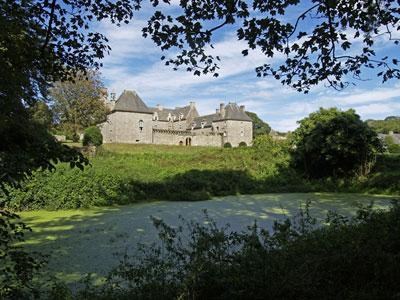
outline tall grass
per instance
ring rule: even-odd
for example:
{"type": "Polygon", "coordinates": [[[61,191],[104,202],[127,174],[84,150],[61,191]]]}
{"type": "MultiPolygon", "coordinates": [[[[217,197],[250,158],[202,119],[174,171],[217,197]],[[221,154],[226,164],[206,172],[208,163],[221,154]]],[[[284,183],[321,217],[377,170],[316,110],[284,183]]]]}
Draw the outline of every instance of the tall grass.
{"type": "Polygon", "coordinates": [[[17,210],[74,208],[132,203],[138,201],[161,200],[184,200],[188,201],[208,199],[213,196],[273,192],[341,191],[351,192],[399,193],[399,173],[400,160],[398,156],[383,157],[379,158],[375,172],[366,178],[347,180],[308,181],[300,177],[289,166],[290,156],[286,144],[276,144],[271,148],[220,148],[115,144],[102,146],[98,149],[97,156],[91,159],[91,166],[82,171],[70,168],[65,164],[58,164],[56,172],[38,171],[18,189],[9,189],[9,196],[2,195],[8,206],[17,210]]]}

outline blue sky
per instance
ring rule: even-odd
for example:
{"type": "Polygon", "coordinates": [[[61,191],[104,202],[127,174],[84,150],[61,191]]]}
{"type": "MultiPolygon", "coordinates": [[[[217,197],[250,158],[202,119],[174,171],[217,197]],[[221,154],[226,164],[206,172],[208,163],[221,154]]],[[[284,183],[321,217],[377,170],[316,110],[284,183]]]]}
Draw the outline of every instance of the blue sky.
{"type": "MultiPolygon", "coordinates": [[[[257,51],[250,52],[246,58],[242,56],[241,51],[246,48],[244,43],[237,41],[234,28],[222,29],[216,37],[212,53],[221,57],[219,77],[205,76],[198,77],[184,71],[174,71],[160,60],[161,55],[172,56],[173,52],[162,53],[150,39],[144,39],[141,34],[141,29],[145,24],[150,9],[146,9],[130,24],[119,27],[104,22],[97,28],[109,38],[112,51],[103,61],[104,67],[100,70],[109,91],[119,94],[125,89],[135,90],[148,105],[153,106],[159,103],[165,107],[172,107],[185,105],[194,100],[200,114],[213,113],[221,102],[234,102],[245,105],[247,110],[255,112],[276,130],[283,131],[296,129],[296,121],[321,107],[338,107],[342,109],[354,108],[363,119],[377,119],[392,115],[400,115],[400,82],[395,80],[382,84],[380,79],[369,73],[364,73],[364,80],[339,92],[321,85],[314,87],[307,96],[283,85],[271,77],[261,78],[256,77],[255,68],[271,60],[257,51]]],[[[391,56],[400,50],[393,47],[391,43],[380,37],[377,41],[378,54],[391,56]]],[[[357,51],[358,41],[353,41],[352,51],[357,51]]],[[[279,56],[274,60],[279,63],[279,56]]]]}

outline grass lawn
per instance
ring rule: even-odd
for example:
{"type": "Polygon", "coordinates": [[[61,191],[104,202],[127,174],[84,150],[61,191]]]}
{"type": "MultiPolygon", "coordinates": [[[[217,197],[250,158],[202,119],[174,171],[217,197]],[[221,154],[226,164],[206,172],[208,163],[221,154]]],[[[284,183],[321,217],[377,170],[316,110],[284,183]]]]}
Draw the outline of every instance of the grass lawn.
{"type": "Polygon", "coordinates": [[[150,216],[161,218],[169,224],[174,225],[178,224],[178,214],[189,220],[203,221],[203,210],[207,209],[210,216],[220,224],[230,223],[233,229],[240,231],[255,220],[262,226],[270,228],[274,220],[295,215],[299,207],[307,201],[311,201],[311,214],[322,221],[329,210],[335,210],[346,215],[350,215],[354,213],[358,204],[369,204],[372,200],[378,208],[386,207],[391,199],[399,199],[393,196],[381,196],[354,194],[316,193],[292,193],[290,194],[274,194],[231,196],[216,198],[210,201],[184,202],[164,201],[98,208],[86,210],[32,211],[20,213],[23,220],[33,228],[33,232],[27,235],[25,244],[32,250],[38,250],[49,255],[49,270],[60,278],[70,283],[76,282],[85,273],[93,273],[100,277],[116,265],[125,253],[134,253],[138,242],[146,243],[157,241],[157,235],[151,223],[150,216]]]}

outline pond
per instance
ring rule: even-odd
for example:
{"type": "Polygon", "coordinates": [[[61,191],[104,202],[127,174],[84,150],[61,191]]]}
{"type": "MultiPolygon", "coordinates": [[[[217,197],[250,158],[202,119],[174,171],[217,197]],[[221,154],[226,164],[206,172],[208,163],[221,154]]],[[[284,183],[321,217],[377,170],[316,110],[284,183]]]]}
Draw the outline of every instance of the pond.
{"type": "Polygon", "coordinates": [[[29,248],[49,255],[49,263],[47,267],[51,272],[64,281],[71,284],[80,279],[83,274],[90,273],[100,277],[108,272],[112,267],[116,266],[124,253],[134,254],[137,243],[148,243],[157,241],[157,233],[152,224],[150,216],[162,219],[168,224],[176,226],[179,222],[179,214],[188,220],[196,220],[204,223],[204,209],[220,226],[229,223],[233,230],[241,231],[256,220],[260,226],[270,228],[275,220],[296,215],[300,206],[310,201],[312,215],[322,221],[330,209],[346,215],[351,215],[355,213],[359,204],[369,204],[372,200],[377,208],[386,208],[392,199],[399,199],[395,197],[354,194],[317,193],[293,193],[291,194],[273,194],[230,196],[195,202],[180,202],[162,201],[104,208],[96,208],[87,210],[42,211],[21,212],[22,219],[32,227],[34,232],[27,234],[25,243],[29,248]]]}

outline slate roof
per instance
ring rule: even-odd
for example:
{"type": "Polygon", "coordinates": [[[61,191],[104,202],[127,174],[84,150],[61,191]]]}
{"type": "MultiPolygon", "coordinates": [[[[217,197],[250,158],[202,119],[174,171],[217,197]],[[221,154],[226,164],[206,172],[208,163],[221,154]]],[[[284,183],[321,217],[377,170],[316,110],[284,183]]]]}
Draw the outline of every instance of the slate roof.
{"type": "Polygon", "coordinates": [[[142,113],[147,113],[152,114],[152,112],[143,101],[137,94],[135,91],[125,90],[124,91],[121,95],[120,95],[115,104],[113,111],[137,112],[142,113]]]}
{"type": "Polygon", "coordinates": [[[190,110],[190,105],[182,107],[177,107],[174,109],[166,108],[162,108],[164,109],[160,110],[156,107],[154,108],[150,108],[150,109],[153,113],[156,112],[157,112],[158,116],[158,119],[161,121],[168,121],[168,117],[170,114],[172,118],[174,116],[176,117],[175,121],[179,121],[179,117],[181,113],[183,114],[183,118],[180,120],[186,120],[190,110]]]}
{"type": "MultiPolygon", "coordinates": [[[[252,119],[244,112],[240,110],[239,106],[235,103],[229,103],[229,104],[225,106],[225,114],[226,115],[222,116],[218,113],[216,113],[208,115],[196,117],[193,122],[195,124],[194,128],[196,129],[201,128],[201,123],[205,121],[204,128],[212,126],[212,122],[228,120],[248,121],[252,121],[252,119]]],[[[190,124],[191,128],[192,124],[190,124]]]]}
{"type": "Polygon", "coordinates": [[[233,120],[248,121],[252,121],[252,119],[244,112],[240,110],[239,106],[235,103],[229,103],[229,104],[225,106],[225,113],[224,120],[233,120]]]}
{"type": "MultiPolygon", "coordinates": [[[[206,116],[201,116],[194,118],[193,122],[195,124],[194,128],[196,129],[201,128],[201,123],[204,122],[205,122],[204,127],[211,127],[213,122],[222,120],[221,116],[220,115],[215,113],[216,114],[204,115],[206,116]]],[[[192,127],[192,124],[190,124],[190,127],[192,127]]]]}

